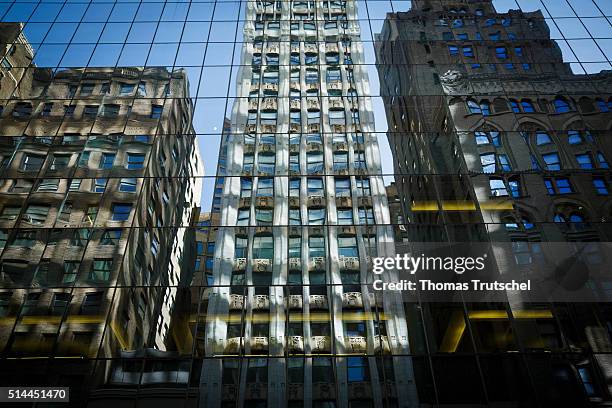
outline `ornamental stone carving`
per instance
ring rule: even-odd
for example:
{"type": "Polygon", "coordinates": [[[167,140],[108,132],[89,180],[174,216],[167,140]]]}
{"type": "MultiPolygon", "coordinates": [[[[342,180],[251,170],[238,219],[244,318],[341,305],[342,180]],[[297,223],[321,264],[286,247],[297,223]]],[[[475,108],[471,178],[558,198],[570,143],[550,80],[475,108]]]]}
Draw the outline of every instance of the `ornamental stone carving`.
{"type": "Polygon", "coordinates": [[[451,95],[463,95],[471,93],[468,81],[467,80],[463,73],[454,70],[450,70],[440,77],[440,81],[442,86],[445,93],[451,95]]]}

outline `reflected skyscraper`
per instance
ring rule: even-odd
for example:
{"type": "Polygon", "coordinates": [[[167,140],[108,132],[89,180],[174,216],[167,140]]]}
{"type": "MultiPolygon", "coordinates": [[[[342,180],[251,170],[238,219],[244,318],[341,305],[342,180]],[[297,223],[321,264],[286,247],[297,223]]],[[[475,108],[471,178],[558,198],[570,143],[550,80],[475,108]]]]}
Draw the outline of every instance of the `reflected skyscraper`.
{"type": "Polygon", "coordinates": [[[391,255],[393,238],[381,168],[379,150],[374,131],[373,112],[355,1],[255,1],[247,3],[240,68],[237,77],[237,98],[233,108],[227,146],[227,163],[221,203],[220,229],[217,233],[212,281],[214,285],[208,298],[200,406],[242,405],[249,406],[373,406],[412,406],[415,400],[406,323],[399,298],[376,297],[369,289],[371,257],[391,255]]]}
{"type": "MultiPolygon", "coordinates": [[[[193,205],[198,206],[201,193],[201,164],[192,123],[192,104],[188,94],[188,83],[185,71],[160,68],[75,68],[52,70],[32,65],[32,49],[22,33],[20,24],[3,24],[0,30],[3,42],[0,134],[1,179],[0,183],[1,303],[0,348],[7,364],[2,383],[37,384],[45,382],[36,373],[51,356],[59,363],[54,366],[72,385],[93,378],[104,384],[139,384],[115,358],[132,357],[154,348],[153,358],[176,348],[169,328],[178,284],[189,260],[182,258],[185,244],[185,226],[189,226],[193,205]],[[89,358],[100,358],[95,367],[89,358]],[[75,364],[60,366],[71,359],[75,364]]],[[[74,390],[74,401],[78,401],[84,388],[82,384],[74,390]]]]}
{"type": "MultiPolygon", "coordinates": [[[[496,254],[495,264],[500,274],[520,270],[536,272],[568,254],[551,251],[555,243],[570,243],[564,246],[581,265],[572,270],[574,281],[586,283],[589,264],[602,265],[610,260],[593,241],[610,241],[609,161],[612,154],[610,141],[611,71],[576,75],[565,61],[559,45],[553,40],[542,11],[525,12],[518,10],[498,13],[490,0],[470,1],[413,1],[411,10],[388,14],[376,44],[377,63],[389,126],[388,136],[394,160],[395,178],[409,241],[415,249],[422,242],[489,242],[496,254]]],[[[429,337],[421,352],[432,362],[425,375],[417,380],[422,401],[483,406],[498,403],[586,406],[610,400],[608,358],[604,353],[610,348],[610,311],[608,305],[525,303],[519,294],[508,294],[508,303],[442,304],[423,305],[423,324],[429,337]]],[[[592,282],[593,292],[606,290],[592,282]]]]}

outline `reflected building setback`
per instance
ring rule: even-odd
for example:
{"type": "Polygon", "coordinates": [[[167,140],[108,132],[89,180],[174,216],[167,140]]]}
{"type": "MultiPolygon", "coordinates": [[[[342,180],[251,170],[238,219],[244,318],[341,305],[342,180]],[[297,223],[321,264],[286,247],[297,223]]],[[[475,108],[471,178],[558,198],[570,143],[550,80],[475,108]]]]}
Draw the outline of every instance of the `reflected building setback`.
{"type": "MultiPolygon", "coordinates": [[[[467,1],[413,0],[411,10],[387,14],[381,33],[376,38],[377,67],[389,125],[388,137],[394,161],[395,184],[409,241],[414,248],[425,242],[491,242],[499,272],[533,268],[551,260],[545,243],[567,241],[585,263],[610,263],[609,255],[589,243],[610,240],[609,160],[612,156],[610,137],[612,101],[612,71],[575,75],[552,36],[542,11],[524,12],[519,10],[497,13],[491,0],[467,1]],[[512,253],[499,250],[501,243],[511,241],[512,253]]],[[[413,347],[430,360],[422,378],[417,378],[421,402],[446,404],[530,406],[602,406],[610,404],[610,377],[609,352],[612,318],[608,304],[527,304],[516,294],[508,294],[508,304],[439,304],[421,305],[427,343],[413,342],[413,347]]],[[[580,71],[583,64],[573,64],[580,71]]]]}
{"type": "Polygon", "coordinates": [[[21,31],[22,24],[1,24],[0,30],[2,41],[0,151],[2,167],[0,186],[1,299],[0,344],[3,359],[2,384],[40,385],[56,382],[75,386],[71,391],[76,405],[90,384],[135,385],[165,380],[154,373],[141,378],[140,369],[144,356],[151,360],[177,354],[176,334],[170,330],[178,285],[192,267],[195,258],[189,251],[185,227],[190,224],[193,208],[198,206],[202,191],[200,159],[192,123],[193,107],[188,92],[188,80],[185,71],[162,68],[78,68],[53,70],[32,65],[32,49],[21,31]]]}

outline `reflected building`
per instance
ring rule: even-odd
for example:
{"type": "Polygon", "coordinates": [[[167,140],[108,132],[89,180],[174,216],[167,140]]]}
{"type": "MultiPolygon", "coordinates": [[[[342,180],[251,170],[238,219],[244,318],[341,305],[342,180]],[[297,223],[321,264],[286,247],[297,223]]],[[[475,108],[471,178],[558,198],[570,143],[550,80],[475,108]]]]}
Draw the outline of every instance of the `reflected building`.
{"type": "Polygon", "coordinates": [[[374,296],[366,284],[371,280],[371,257],[392,255],[393,232],[389,225],[389,212],[382,178],[379,150],[374,131],[372,104],[355,1],[248,1],[246,7],[241,60],[227,146],[227,158],[211,280],[213,286],[206,296],[206,315],[197,317],[205,322],[204,337],[196,349],[204,358],[200,380],[200,407],[231,406],[306,406],[310,407],[387,406],[415,406],[416,400],[405,317],[400,298],[374,296]]]}
{"type": "MultiPolygon", "coordinates": [[[[392,151],[403,220],[412,246],[427,242],[491,242],[495,251],[499,243],[511,242],[512,253],[496,251],[496,263],[500,273],[518,268],[538,268],[538,263],[550,258],[546,243],[565,242],[591,263],[610,262],[609,256],[588,243],[610,240],[609,160],[612,156],[610,137],[612,101],[612,73],[575,74],[552,39],[542,11],[497,13],[490,0],[464,2],[414,0],[410,11],[388,14],[376,42],[377,65],[389,126],[388,137],[392,151]]],[[[611,318],[608,304],[527,304],[515,295],[509,295],[507,304],[422,304],[422,327],[412,333],[417,340],[422,334],[429,340],[413,341],[413,349],[429,360],[417,381],[421,402],[478,406],[505,404],[596,406],[610,402],[609,378],[611,374],[605,353],[610,350],[611,318]]]]}
{"type": "Polygon", "coordinates": [[[81,68],[50,70],[31,65],[32,50],[20,30],[20,24],[3,24],[0,30],[3,41],[0,132],[1,177],[0,186],[0,280],[0,347],[3,356],[13,360],[2,371],[3,384],[39,385],[58,375],[62,384],[73,385],[76,402],[87,390],[83,383],[138,385],[141,366],[133,376],[123,358],[150,356],[149,360],[177,350],[171,318],[176,301],[176,290],[194,259],[189,253],[185,226],[190,225],[193,207],[200,205],[202,165],[192,124],[193,107],[189,95],[187,74],[182,70],[169,71],[165,68],[81,68]],[[47,358],[52,356],[57,363],[49,364],[47,358]]]}

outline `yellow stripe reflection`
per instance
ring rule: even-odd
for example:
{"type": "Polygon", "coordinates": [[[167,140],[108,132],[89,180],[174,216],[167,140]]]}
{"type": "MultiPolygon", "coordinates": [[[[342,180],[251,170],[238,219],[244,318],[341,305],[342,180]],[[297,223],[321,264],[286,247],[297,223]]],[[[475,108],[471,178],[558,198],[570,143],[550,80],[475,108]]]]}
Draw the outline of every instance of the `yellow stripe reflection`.
{"type": "MultiPolygon", "coordinates": [[[[472,201],[444,201],[441,205],[442,211],[476,211],[476,204],[472,201]]],[[[513,205],[511,201],[489,201],[480,203],[479,204],[481,210],[498,211],[513,210],[513,205]]],[[[440,210],[440,207],[436,201],[424,201],[413,203],[411,207],[412,211],[417,212],[427,212],[440,210]]]]}
{"type": "MultiPolygon", "coordinates": [[[[466,326],[465,320],[461,311],[456,311],[452,315],[447,329],[441,344],[439,351],[449,353],[456,352],[458,346],[464,333],[466,326]]],[[[470,320],[503,320],[508,319],[508,313],[504,310],[480,310],[467,312],[470,320]]],[[[513,312],[514,319],[549,319],[553,318],[551,310],[518,310],[513,312]]]]}

